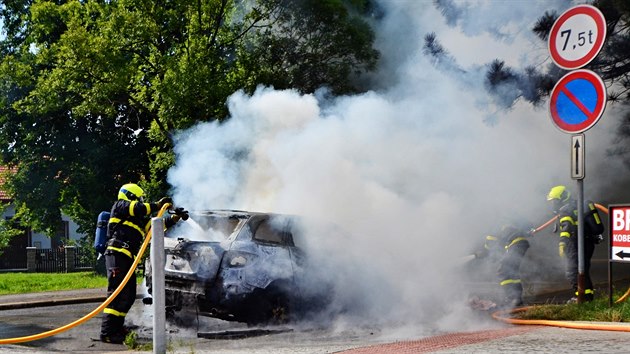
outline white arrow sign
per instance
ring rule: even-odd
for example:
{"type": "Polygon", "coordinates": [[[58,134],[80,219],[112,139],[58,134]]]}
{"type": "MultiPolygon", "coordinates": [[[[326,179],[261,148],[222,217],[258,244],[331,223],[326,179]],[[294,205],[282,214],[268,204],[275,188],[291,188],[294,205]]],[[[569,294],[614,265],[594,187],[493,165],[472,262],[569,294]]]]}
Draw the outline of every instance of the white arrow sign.
{"type": "Polygon", "coordinates": [[[572,135],[571,144],[571,177],[574,179],[584,179],[585,175],[585,155],[584,153],[585,149],[584,134],[580,134],[578,135],[572,135]]]}

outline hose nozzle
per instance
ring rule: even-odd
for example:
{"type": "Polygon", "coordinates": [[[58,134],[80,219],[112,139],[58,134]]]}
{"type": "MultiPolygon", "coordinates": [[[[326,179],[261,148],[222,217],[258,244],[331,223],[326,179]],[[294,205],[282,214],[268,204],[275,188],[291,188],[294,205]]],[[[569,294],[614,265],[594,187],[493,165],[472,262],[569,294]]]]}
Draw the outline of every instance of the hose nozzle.
{"type": "Polygon", "coordinates": [[[189,217],[189,214],[187,210],[186,210],[182,207],[177,207],[179,208],[175,208],[172,212],[168,211],[171,213],[179,216],[182,220],[186,221],[189,217]]]}

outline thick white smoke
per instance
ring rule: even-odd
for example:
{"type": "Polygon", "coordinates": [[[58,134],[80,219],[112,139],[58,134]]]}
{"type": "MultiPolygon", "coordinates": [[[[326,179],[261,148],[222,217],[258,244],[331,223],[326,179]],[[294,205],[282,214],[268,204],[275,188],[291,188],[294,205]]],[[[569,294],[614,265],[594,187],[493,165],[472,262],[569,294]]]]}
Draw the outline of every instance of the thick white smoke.
{"type": "MultiPolygon", "coordinates": [[[[414,1],[381,1],[385,16],[377,27],[377,43],[383,57],[381,70],[372,77],[381,83],[380,89],[360,95],[323,100],[317,95],[307,95],[261,87],[251,96],[236,91],[228,100],[231,118],[226,124],[203,123],[179,134],[176,143],[177,162],[168,175],[176,203],[191,209],[231,208],[307,215],[332,221],[349,232],[349,236],[326,234],[311,239],[321,259],[335,265],[340,282],[336,294],[355,297],[369,309],[365,316],[416,324],[428,321],[448,329],[467,323],[465,284],[459,260],[486,234],[513,217],[537,226],[549,216],[544,197],[551,185],[570,182],[569,167],[570,137],[554,128],[545,106],[537,109],[519,102],[511,111],[499,111],[483,91],[484,65],[498,57],[513,65],[548,65],[547,44],[535,39],[529,29],[546,10],[561,12],[573,4],[566,1],[414,1]],[[436,68],[422,52],[423,37],[432,31],[466,72],[451,72],[436,68]],[[498,117],[489,124],[488,117],[498,117]]],[[[587,136],[588,159],[602,156],[609,125],[599,123],[587,136]]]]}

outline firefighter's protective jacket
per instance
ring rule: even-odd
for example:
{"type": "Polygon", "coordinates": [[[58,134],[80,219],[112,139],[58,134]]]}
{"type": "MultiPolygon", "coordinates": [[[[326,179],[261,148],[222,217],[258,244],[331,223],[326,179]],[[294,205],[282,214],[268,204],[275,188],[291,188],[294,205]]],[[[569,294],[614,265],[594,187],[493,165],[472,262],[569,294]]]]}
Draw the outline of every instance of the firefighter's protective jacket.
{"type": "Polygon", "coordinates": [[[569,242],[572,237],[574,241],[577,237],[578,226],[577,217],[577,202],[571,198],[568,202],[558,209],[559,242],[560,247],[564,248],[569,242]]]}
{"type": "MultiPolygon", "coordinates": [[[[107,250],[109,250],[122,253],[133,259],[137,254],[150,227],[150,214],[157,212],[159,208],[157,203],[145,203],[137,201],[129,201],[120,199],[116,201],[112,207],[111,214],[108,225],[108,234],[109,240],[107,250]]],[[[176,222],[170,218],[165,218],[165,227],[172,227],[176,222]]]]}
{"type": "Polygon", "coordinates": [[[499,284],[505,293],[505,302],[514,305],[518,305],[522,304],[522,283],[520,271],[520,266],[524,256],[530,245],[527,237],[527,233],[514,227],[507,225],[502,228],[496,235],[486,235],[483,252],[477,256],[486,257],[493,263],[496,263],[497,267],[496,272],[499,284]]]}
{"type": "MultiPolygon", "coordinates": [[[[570,283],[577,297],[579,269],[578,268],[578,239],[577,201],[571,198],[557,210],[559,231],[559,255],[566,258],[566,278],[570,283]]],[[[594,294],[594,289],[590,273],[591,259],[594,252],[595,245],[598,241],[585,227],[583,259],[584,263],[584,291],[587,301],[592,301],[594,294]]],[[[601,224],[599,217],[597,221],[601,224]]]]}

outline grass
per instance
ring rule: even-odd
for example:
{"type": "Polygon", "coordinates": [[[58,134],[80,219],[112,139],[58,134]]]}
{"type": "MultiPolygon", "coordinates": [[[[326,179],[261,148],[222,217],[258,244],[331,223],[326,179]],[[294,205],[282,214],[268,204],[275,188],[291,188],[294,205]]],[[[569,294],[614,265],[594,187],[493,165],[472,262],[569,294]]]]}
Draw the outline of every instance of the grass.
{"type": "Polygon", "coordinates": [[[125,346],[130,349],[132,349],[138,351],[152,351],[153,347],[152,342],[145,342],[143,343],[138,340],[138,334],[134,331],[130,331],[127,335],[124,341],[125,346]]]}
{"type": "Polygon", "coordinates": [[[553,320],[566,321],[626,322],[630,322],[630,299],[615,305],[614,300],[619,298],[624,294],[620,293],[613,296],[613,306],[609,308],[609,301],[608,297],[598,298],[589,303],[578,304],[542,305],[533,306],[522,312],[513,314],[513,317],[521,319],[553,320]]]}
{"type": "Polygon", "coordinates": [[[39,292],[64,290],[99,288],[107,288],[107,279],[104,275],[99,275],[93,272],[77,272],[75,273],[6,273],[0,274],[0,295],[17,294],[39,292]]]}

